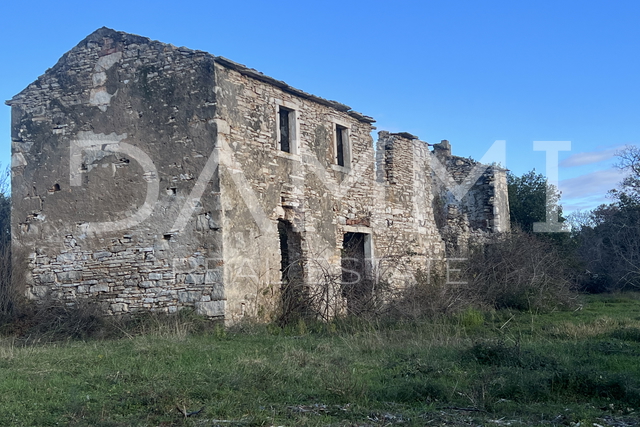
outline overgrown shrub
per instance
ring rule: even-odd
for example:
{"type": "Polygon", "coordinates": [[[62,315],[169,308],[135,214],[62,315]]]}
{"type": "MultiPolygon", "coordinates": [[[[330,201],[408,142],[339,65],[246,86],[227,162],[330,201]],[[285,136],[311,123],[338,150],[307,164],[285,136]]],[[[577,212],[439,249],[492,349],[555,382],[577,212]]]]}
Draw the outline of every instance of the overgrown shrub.
{"type": "Polygon", "coordinates": [[[12,254],[11,245],[11,200],[8,194],[8,178],[9,174],[8,169],[0,176],[0,324],[9,320],[14,317],[17,313],[21,297],[21,294],[15,286],[19,282],[17,273],[19,272],[17,263],[12,263],[12,256],[18,257],[18,254],[12,254]],[[11,280],[14,275],[16,280],[11,280]]]}
{"type": "Polygon", "coordinates": [[[549,241],[517,230],[502,236],[494,243],[475,248],[469,255],[465,276],[468,281],[466,292],[468,292],[467,300],[480,302],[495,308],[509,308],[523,310],[541,311],[572,305],[575,297],[566,267],[564,258],[549,241]]]}
{"type": "Polygon", "coordinates": [[[174,314],[146,312],[127,315],[106,316],[101,305],[93,301],[80,299],[70,302],[52,300],[26,305],[9,321],[0,326],[0,334],[12,336],[25,343],[41,343],[74,340],[119,338],[146,335],[185,337],[190,334],[211,331],[217,334],[224,334],[220,323],[196,314],[192,309],[183,309],[174,314]]]}
{"type": "Polygon", "coordinates": [[[4,323],[14,315],[16,307],[16,299],[17,297],[12,286],[11,272],[11,250],[9,244],[0,244],[0,324],[4,323]]]}
{"type": "Polygon", "coordinates": [[[586,225],[582,226],[576,236],[578,243],[577,251],[585,266],[585,271],[582,277],[581,284],[583,290],[590,292],[600,292],[622,290],[631,290],[640,288],[640,201],[629,197],[624,194],[618,194],[618,201],[609,205],[603,205],[591,212],[590,222],[586,225]]]}
{"type": "Polygon", "coordinates": [[[388,307],[390,316],[411,319],[456,314],[461,326],[470,327],[483,322],[481,310],[490,309],[513,309],[529,311],[545,311],[574,305],[575,296],[563,255],[559,254],[553,242],[519,231],[515,231],[498,237],[491,243],[473,247],[466,258],[457,258],[456,269],[460,269],[455,278],[447,275],[445,262],[431,271],[419,270],[415,276],[415,282],[402,291],[400,297],[395,299],[388,307]]]}
{"type": "Polygon", "coordinates": [[[434,271],[418,270],[415,276],[415,282],[410,284],[399,292],[386,308],[386,312],[391,318],[410,319],[431,318],[458,313],[471,306],[476,306],[475,301],[470,300],[471,296],[463,286],[447,283],[446,277],[438,270],[434,271]]]}

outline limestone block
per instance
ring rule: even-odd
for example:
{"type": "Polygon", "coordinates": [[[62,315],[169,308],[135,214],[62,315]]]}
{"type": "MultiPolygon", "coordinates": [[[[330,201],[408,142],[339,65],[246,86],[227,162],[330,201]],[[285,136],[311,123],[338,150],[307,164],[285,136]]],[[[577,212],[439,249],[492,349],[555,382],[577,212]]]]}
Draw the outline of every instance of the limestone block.
{"type": "Polygon", "coordinates": [[[101,251],[93,253],[93,258],[96,260],[101,260],[105,258],[109,257],[113,254],[111,252],[105,251],[101,251]]]}
{"type": "Polygon", "coordinates": [[[211,296],[212,301],[213,300],[221,300],[225,298],[224,291],[224,285],[221,283],[215,283],[212,289],[211,296]]]}
{"type": "Polygon", "coordinates": [[[105,284],[101,284],[97,285],[91,286],[89,291],[90,293],[107,292],[109,291],[109,286],[105,284]]]}
{"type": "Polygon", "coordinates": [[[78,280],[82,278],[82,273],[79,271],[67,271],[63,272],[57,273],[57,279],[62,282],[65,281],[71,281],[78,280]]]}
{"type": "Polygon", "coordinates": [[[196,312],[199,314],[211,317],[215,317],[224,316],[225,310],[226,301],[210,301],[206,302],[196,302],[195,304],[196,312]]]}
{"type": "Polygon", "coordinates": [[[74,261],[75,259],[75,254],[73,253],[61,253],[63,254],[59,254],[56,258],[57,262],[64,263],[70,263],[74,261]]]}
{"type": "Polygon", "coordinates": [[[222,283],[223,279],[223,273],[222,268],[218,268],[214,269],[211,269],[207,270],[205,274],[204,283],[207,284],[222,283]]]}
{"type": "Polygon", "coordinates": [[[50,288],[47,286],[33,286],[31,289],[31,294],[36,298],[40,299],[45,297],[48,293],[50,288]]]}
{"type": "Polygon", "coordinates": [[[204,276],[206,275],[202,274],[198,273],[199,274],[193,273],[191,273],[186,275],[185,279],[185,283],[188,284],[203,284],[204,282],[204,276]]]}
{"type": "Polygon", "coordinates": [[[128,304],[124,303],[115,303],[110,305],[110,308],[113,313],[120,313],[129,311],[128,308],[128,304]]]}
{"type": "Polygon", "coordinates": [[[202,294],[202,292],[198,291],[182,291],[178,292],[178,300],[183,303],[191,303],[195,302],[200,301],[202,294]]]}
{"type": "Polygon", "coordinates": [[[40,281],[43,283],[54,283],[56,279],[56,277],[54,273],[46,273],[40,275],[40,281]]]}

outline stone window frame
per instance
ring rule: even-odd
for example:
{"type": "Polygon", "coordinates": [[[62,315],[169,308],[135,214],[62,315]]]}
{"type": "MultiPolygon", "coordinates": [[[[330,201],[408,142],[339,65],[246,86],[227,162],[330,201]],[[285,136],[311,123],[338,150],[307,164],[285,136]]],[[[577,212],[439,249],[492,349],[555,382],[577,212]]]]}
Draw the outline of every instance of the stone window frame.
{"type": "Polygon", "coordinates": [[[352,163],[352,145],[350,128],[351,130],[351,124],[347,121],[335,118],[331,118],[332,132],[332,168],[335,170],[348,173],[351,169],[352,163]],[[338,164],[338,135],[337,137],[339,127],[342,128],[343,158],[343,165],[338,164]]]}
{"type": "Polygon", "coordinates": [[[298,157],[300,153],[300,114],[299,107],[297,104],[284,100],[277,100],[276,103],[275,113],[276,121],[276,133],[275,148],[279,154],[281,154],[287,157],[292,155],[298,157]],[[289,132],[290,136],[289,147],[289,151],[283,151],[280,146],[281,142],[280,121],[280,112],[281,108],[289,111],[289,132]]]}
{"type": "Polygon", "coordinates": [[[365,239],[364,242],[365,258],[367,274],[373,274],[377,267],[375,256],[375,246],[373,236],[373,230],[369,227],[363,226],[343,225],[341,236],[348,232],[364,234],[365,239]]]}

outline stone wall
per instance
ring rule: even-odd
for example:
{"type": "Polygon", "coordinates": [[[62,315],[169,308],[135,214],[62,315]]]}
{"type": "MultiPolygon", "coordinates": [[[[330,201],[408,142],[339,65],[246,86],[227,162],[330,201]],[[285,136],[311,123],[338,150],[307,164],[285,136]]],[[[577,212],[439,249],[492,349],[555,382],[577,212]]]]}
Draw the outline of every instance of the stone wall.
{"type": "Polygon", "coordinates": [[[376,201],[377,210],[375,232],[377,251],[381,263],[380,268],[400,285],[411,281],[416,269],[420,268],[424,269],[428,268],[429,259],[444,257],[444,245],[438,227],[434,220],[433,203],[433,177],[430,164],[431,154],[427,144],[419,140],[414,136],[406,133],[392,134],[381,130],[377,146],[377,179],[379,196],[376,201]]]}
{"type": "Polygon", "coordinates": [[[434,145],[433,158],[435,171],[441,164],[446,172],[446,178],[439,173],[433,173],[439,178],[434,180],[434,192],[437,196],[434,200],[434,213],[442,236],[446,243],[448,256],[464,255],[470,244],[485,242],[492,235],[510,230],[507,190],[506,169],[496,165],[484,165],[472,159],[452,155],[450,143],[446,140],[434,145]]]}
{"type": "Polygon", "coordinates": [[[374,167],[370,120],[337,109],[250,76],[226,62],[215,66],[220,109],[216,112],[219,123],[218,145],[224,158],[221,179],[225,217],[223,228],[226,269],[225,281],[230,315],[234,318],[244,313],[259,316],[275,306],[281,280],[280,251],[277,224],[278,219],[291,222],[302,241],[302,254],[305,260],[305,276],[310,285],[318,282],[318,277],[327,269],[339,274],[343,234],[349,230],[369,230],[374,202],[374,167]],[[298,135],[296,153],[284,152],[277,147],[277,119],[279,105],[295,112],[298,135]],[[348,129],[348,140],[351,150],[351,163],[343,167],[335,164],[333,153],[336,122],[348,129]]]}
{"type": "Polygon", "coordinates": [[[452,191],[478,163],[451,155],[448,143],[433,147],[410,134],[381,132],[375,149],[371,136],[373,119],[356,112],[348,106],[311,95],[227,59],[103,28],[90,35],[29,87],[8,102],[12,107],[13,245],[29,254],[28,294],[35,300],[55,299],[73,303],[78,297],[101,303],[108,314],[147,310],[173,312],[185,306],[233,322],[245,316],[269,320],[278,309],[291,267],[304,285],[303,294],[324,305],[327,317],[354,306],[341,281],[348,248],[367,258],[361,272],[368,280],[377,275],[398,287],[410,283],[416,270],[465,246],[473,236],[504,231],[508,225],[504,170],[485,167],[463,198],[452,191]],[[282,133],[290,134],[290,142],[280,144],[282,133]]]}
{"type": "Polygon", "coordinates": [[[56,65],[8,103],[12,106],[12,168],[13,232],[14,244],[30,252],[29,296],[40,299],[50,298],[70,300],[84,298],[101,301],[109,313],[144,310],[175,311],[179,306],[200,304],[202,311],[221,316],[224,308],[221,272],[205,265],[206,259],[222,259],[222,238],[216,216],[220,208],[217,176],[212,177],[212,190],[205,193],[196,208],[189,210],[193,217],[181,233],[171,234],[180,209],[190,203],[190,193],[211,152],[215,134],[215,99],[212,57],[207,54],[176,47],[101,28],[61,58],[56,65]]]}

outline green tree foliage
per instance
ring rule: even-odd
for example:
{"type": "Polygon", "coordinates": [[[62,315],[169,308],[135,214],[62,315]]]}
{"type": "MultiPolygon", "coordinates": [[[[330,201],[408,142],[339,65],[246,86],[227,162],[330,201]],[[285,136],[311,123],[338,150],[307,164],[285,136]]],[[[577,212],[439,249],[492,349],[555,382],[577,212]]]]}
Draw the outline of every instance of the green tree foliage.
{"type": "Polygon", "coordinates": [[[562,208],[559,204],[560,194],[555,187],[549,185],[545,176],[532,170],[519,177],[511,173],[507,174],[508,191],[510,214],[510,220],[512,225],[528,233],[533,233],[533,224],[536,222],[545,222],[548,214],[562,222],[562,208]]]}
{"type": "Polygon", "coordinates": [[[618,166],[630,174],[622,181],[620,189],[612,190],[609,194],[615,199],[613,203],[602,205],[592,211],[587,218],[583,218],[581,226],[576,234],[579,243],[578,252],[586,269],[583,284],[585,290],[597,292],[640,288],[640,147],[630,146],[618,154],[619,159],[618,166]]]}

